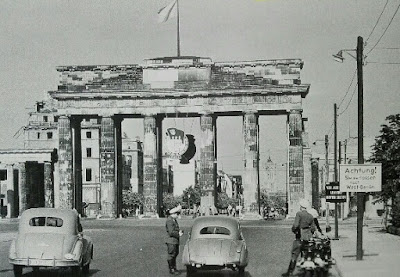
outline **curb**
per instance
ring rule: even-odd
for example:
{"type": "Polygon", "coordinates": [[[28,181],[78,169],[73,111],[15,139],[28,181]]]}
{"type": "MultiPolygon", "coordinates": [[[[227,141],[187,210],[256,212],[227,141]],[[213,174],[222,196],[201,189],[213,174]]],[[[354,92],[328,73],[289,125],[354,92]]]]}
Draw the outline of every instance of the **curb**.
{"type": "MultiPolygon", "coordinates": [[[[337,272],[339,277],[343,277],[344,276],[340,268],[336,262],[336,264],[334,266],[336,272],[337,272]]],[[[337,260],[335,261],[337,262],[337,260]]]]}

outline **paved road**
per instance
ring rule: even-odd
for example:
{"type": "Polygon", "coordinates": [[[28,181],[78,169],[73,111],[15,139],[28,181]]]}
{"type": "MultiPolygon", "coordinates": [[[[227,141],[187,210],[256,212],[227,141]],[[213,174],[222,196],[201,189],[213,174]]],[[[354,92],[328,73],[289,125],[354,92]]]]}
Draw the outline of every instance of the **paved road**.
{"type": "MultiPolygon", "coordinates": [[[[165,233],[165,219],[151,220],[122,219],[124,220],[83,220],[84,234],[90,236],[94,242],[94,259],[92,263],[89,276],[129,276],[142,277],[169,276],[166,258],[166,247],[163,241],[165,233]]],[[[244,236],[247,242],[249,250],[249,264],[246,270],[246,277],[280,276],[287,268],[290,249],[293,237],[288,223],[283,221],[242,221],[244,236]]],[[[12,238],[16,233],[17,223],[0,223],[0,277],[13,276],[12,268],[7,259],[9,246],[12,238]]],[[[72,276],[68,270],[42,270],[40,276],[72,276]]],[[[220,272],[203,273],[199,272],[194,276],[209,276],[213,277],[232,276],[237,276],[236,273],[227,270],[220,272]]],[[[193,220],[183,219],[179,221],[186,234],[193,220]]],[[[181,253],[178,257],[178,267],[181,271],[181,276],[185,276],[186,271],[181,262],[181,253]]],[[[24,270],[24,277],[32,277],[34,273],[28,268],[24,270]]],[[[186,241],[187,236],[183,235],[182,243],[186,241]]],[[[181,252],[184,246],[181,245],[181,252]]]]}

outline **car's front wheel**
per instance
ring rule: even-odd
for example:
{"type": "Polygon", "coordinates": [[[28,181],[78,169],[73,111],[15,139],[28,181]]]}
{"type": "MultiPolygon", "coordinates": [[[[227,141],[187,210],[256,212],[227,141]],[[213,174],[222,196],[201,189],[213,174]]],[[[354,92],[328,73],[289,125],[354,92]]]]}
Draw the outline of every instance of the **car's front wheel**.
{"type": "Polygon", "coordinates": [[[81,272],[82,272],[81,266],[75,266],[71,267],[72,272],[72,276],[81,276],[81,272]]]}
{"type": "Polygon", "coordinates": [[[245,275],[245,267],[240,267],[238,268],[239,270],[239,275],[240,277],[244,277],[245,275]]]}
{"type": "Polygon", "coordinates": [[[196,270],[193,266],[187,265],[186,268],[187,269],[186,273],[187,277],[192,276],[196,271],[196,270]]]}
{"type": "Polygon", "coordinates": [[[13,265],[13,269],[14,275],[15,277],[19,277],[22,276],[23,266],[19,265],[13,265]]]}
{"type": "Polygon", "coordinates": [[[90,269],[90,260],[89,263],[85,265],[82,267],[82,271],[84,274],[88,274],[90,269]]]}

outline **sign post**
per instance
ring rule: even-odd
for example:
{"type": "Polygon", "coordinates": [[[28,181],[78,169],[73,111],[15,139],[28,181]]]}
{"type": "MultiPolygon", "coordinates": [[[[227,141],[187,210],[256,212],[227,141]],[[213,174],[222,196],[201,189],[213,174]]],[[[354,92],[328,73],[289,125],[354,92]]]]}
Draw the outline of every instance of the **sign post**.
{"type": "Polygon", "coordinates": [[[381,191],[382,185],[382,169],[381,164],[365,164],[340,164],[340,191],[345,192],[357,192],[357,245],[356,247],[357,251],[356,255],[358,260],[362,260],[363,253],[362,244],[363,246],[362,235],[363,220],[364,202],[364,197],[359,197],[360,195],[364,196],[365,192],[374,192],[381,191]]]}

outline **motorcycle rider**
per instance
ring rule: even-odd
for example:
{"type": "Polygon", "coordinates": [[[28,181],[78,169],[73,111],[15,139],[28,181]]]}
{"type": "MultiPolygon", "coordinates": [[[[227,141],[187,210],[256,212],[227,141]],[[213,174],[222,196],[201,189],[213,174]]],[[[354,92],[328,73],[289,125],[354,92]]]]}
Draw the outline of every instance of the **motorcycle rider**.
{"type": "Polygon", "coordinates": [[[320,227],[318,220],[319,215],[317,211],[316,209],[315,211],[315,209],[311,207],[306,211],[312,215],[314,219],[314,223],[319,233],[322,234],[322,229],[320,227]]]}
{"type": "Polygon", "coordinates": [[[315,225],[313,216],[306,211],[309,209],[310,205],[308,201],[302,198],[299,202],[300,206],[300,210],[296,214],[294,222],[292,226],[292,230],[295,234],[295,240],[293,241],[291,253],[291,258],[289,266],[287,272],[282,274],[282,276],[291,276],[296,266],[296,262],[299,255],[301,251],[302,241],[308,241],[312,237],[315,230],[315,225]]]}

